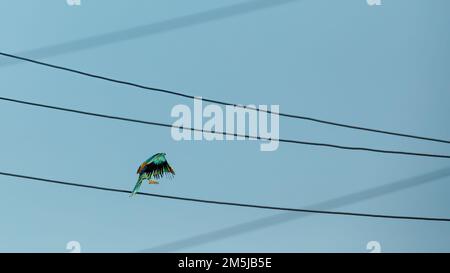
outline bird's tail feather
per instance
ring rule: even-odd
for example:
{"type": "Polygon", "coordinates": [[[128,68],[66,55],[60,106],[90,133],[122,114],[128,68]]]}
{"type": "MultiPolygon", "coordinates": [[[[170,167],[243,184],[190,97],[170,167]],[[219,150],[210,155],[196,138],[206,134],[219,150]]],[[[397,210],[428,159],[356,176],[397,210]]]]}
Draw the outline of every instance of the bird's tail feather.
{"type": "Polygon", "coordinates": [[[139,190],[141,186],[144,179],[145,178],[141,176],[143,175],[140,175],[136,184],[131,194],[130,193],[130,197],[134,196],[139,190]]]}

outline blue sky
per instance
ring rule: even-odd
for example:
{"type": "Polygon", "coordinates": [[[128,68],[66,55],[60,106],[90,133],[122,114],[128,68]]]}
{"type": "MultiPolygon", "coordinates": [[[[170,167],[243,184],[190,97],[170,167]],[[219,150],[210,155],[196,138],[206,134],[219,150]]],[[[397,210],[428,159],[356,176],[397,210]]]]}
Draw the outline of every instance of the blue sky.
{"type": "MultiPolygon", "coordinates": [[[[271,6],[272,1],[197,0],[193,1],[82,1],[81,6],[73,7],[62,1],[1,1],[0,26],[2,36],[1,51],[18,54],[60,65],[152,86],[182,91],[194,95],[246,104],[280,104],[280,111],[376,128],[449,139],[450,66],[448,0],[384,0],[382,6],[371,7],[363,0],[335,1],[294,0],[271,6]]],[[[424,183],[367,199],[349,198],[333,209],[359,212],[447,217],[449,213],[450,180],[446,171],[450,164],[446,159],[420,158],[335,150],[282,143],[276,152],[260,152],[258,142],[240,142],[173,141],[169,129],[99,119],[0,102],[1,142],[0,171],[10,172],[94,185],[131,189],[136,181],[135,171],[141,162],[156,152],[165,152],[178,174],[172,181],[164,180],[157,186],[143,185],[145,192],[227,201],[302,208],[389,184],[442,170],[424,183]]],[[[66,242],[79,241],[84,252],[127,252],[161,250],[165,251],[366,252],[367,241],[379,240],[383,251],[450,251],[450,224],[317,215],[283,221],[277,212],[253,209],[215,206],[104,192],[38,183],[0,176],[0,252],[66,252],[66,242]],[[245,229],[240,224],[253,223],[265,218],[245,229]]],[[[180,103],[192,105],[192,101],[172,96],[148,92],[25,63],[12,62],[2,57],[0,61],[0,90],[1,96],[126,117],[172,123],[171,108],[180,103]]],[[[303,121],[280,119],[280,137],[338,144],[445,154],[450,154],[450,147],[446,145],[329,127],[303,121]]]]}

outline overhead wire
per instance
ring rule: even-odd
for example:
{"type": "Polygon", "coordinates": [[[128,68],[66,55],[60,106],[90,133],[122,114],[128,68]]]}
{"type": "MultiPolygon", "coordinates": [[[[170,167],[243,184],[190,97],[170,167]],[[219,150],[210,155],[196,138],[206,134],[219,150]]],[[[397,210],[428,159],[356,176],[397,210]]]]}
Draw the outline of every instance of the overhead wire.
{"type": "Polygon", "coordinates": [[[19,104],[54,110],[73,113],[101,118],[109,119],[141,124],[163,127],[194,131],[211,134],[236,137],[259,140],[271,141],[275,141],[287,143],[331,148],[344,150],[363,151],[376,153],[391,154],[422,157],[441,158],[449,159],[450,155],[423,153],[392,150],[378,149],[363,147],[347,146],[325,143],[313,142],[289,139],[275,138],[269,138],[265,137],[248,135],[244,134],[227,132],[215,131],[188,127],[159,122],[147,121],[117,116],[85,111],[63,107],[20,100],[4,97],[0,97],[0,100],[19,104]]]}
{"type": "MultiPolygon", "coordinates": [[[[199,203],[228,206],[252,208],[269,210],[286,211],[303,213],[324,214],[328,215],[351,216],[357,217],[380,218],[388,219],[407,220],[442,222],[450,222],[450,218],[430,217],[416,216],[394,215],[383,214],[361,213],[354,212],[334,211],[307,209],[274,206],[250,204],[244,203],[230,202],[193,198],[168,195],[157,194],[141,192],[136,193],[143,196],[183,201],[199,203]]],[[[4,176],[49,183],[53,184],[98,190],[110,192],[125,193],[130,194],[131,191],[122,189],[89,185],[58,180],[37,177],[5,172],[0,172],[0,175],[4,176]]]]}
{"type": "MultiPolygon", "coordinates": [[[[208,102],[228,106],[232,106],[260,112],[265,112],[269,114],[277,115],[284,117],[295,119],[305,120],[317,123],[350,129],[370,132],[414,139],[450,144],[450,140],[416,135],[391,131],[371,128],[337,122],[306,116],[272,111],[267,109],[262,109],[251,106],[248,106],[214,99],[204,98],[202,96],[202,100],[208,102]]],[[[0,55],[6,57],[31,63],[55,69],[73,73],[88,77],[102,80],[114,83],[151,91],[163,93],[186,98],[193,99],[198,98],[198,96],[191,95],[186,93],[165,89],[153,87],[135,83],[129,81],[121,80],[86,72],[79,70],[57,65],[52,64],[16,55],[3,52],[0,52],[0,55]]]]}

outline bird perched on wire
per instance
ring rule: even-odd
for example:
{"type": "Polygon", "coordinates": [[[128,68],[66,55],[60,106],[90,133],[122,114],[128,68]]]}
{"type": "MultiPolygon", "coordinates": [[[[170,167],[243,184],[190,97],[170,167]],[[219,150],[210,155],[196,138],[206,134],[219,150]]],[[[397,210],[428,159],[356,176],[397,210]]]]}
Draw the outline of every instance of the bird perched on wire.
{"type": "Polygon", "coordinates": [[[139,175],[137,182],[130,196],[134,196],[137,193],[143,182],[143,181],[148,180],[150,184],[160,184],[156,180],[161,178],[164,176],[171,178],[175,175],[174,169],[170,166],[165,157],[167,155],[164,153],[157,153],[142,163],[138,169],[137,172],[139,175]]]}

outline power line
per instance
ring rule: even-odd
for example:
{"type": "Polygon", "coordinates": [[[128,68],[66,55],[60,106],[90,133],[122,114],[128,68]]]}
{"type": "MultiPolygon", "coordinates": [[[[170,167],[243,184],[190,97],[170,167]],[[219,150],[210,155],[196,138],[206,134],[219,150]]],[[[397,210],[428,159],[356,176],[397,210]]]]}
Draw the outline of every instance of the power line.
{"type": "Polygon", "coordinates": [[[288,143],[304,145],[325,147],[337,149],[358,151],[362,151],[378,153],[403,155],[424,157],[441,158],[445,158],[449,159],[450,155],[408,152],[403,151],[389,150],[377,149],[362,147],[346,146],[324,143],[311,142],[287,139],[278,139],[234,133],[214,131],[173,125],[165,123],[147,121],[116,116],[90,112],[67,108],[31,102],[3,97],[0,97],[1,100],[26,105],[73,113],[103,118],[123,121],[142,124],[163,127],[182,129],[212,134],[228,136],[241,137],[251,139],[270,141],[276,141],[288,143]]]}
{"type": "MultiPolygon", "coordinates": [[[[336,211],[331,211],[307,209],[302,209],[282,207],[250,204],[243,203],[227,202],[211,200],[193,198],[156,194],[138,192],[137,194],[145,196],[176,200],[210,204],[231,206],[264,209],[271,210],[286,211],[308,213],[333,215],[352,216],[360,217],[381,218],[389,219],[408,220],[431,221],[450,222],[450,218],[423,217],[419,216],[412,216],[392,215],[378,214],[360,213],[336,211]]],[[[99,190],[112,192],[125,193],[129,194],[131,191],[121,189],[88,185],[57,180],[41,178],[5,172],[0,172],[0,175],[18,178],[37,181],[76,187],[86,188],[99,190]]]]}
{"type": "MultiPolygon", "coordinates": [[[[306,116],[270,111],[271,110],[259,109],[254,107],[241,105],[233,103],[217,100],[205,98],[201,99],[207,102],[228,106],[232,106],[260,112],[263,112],[289,118],[305,120],[313,122],[345,128],[364,131],[396,136],[409,138],[429,141],[450,144],[450,140],[439,139],[435,138],[421,136],[390,131],[378,129],[374,129],[365,127],[340,123],[306,116]]],[[[180,92],[159,88],[152,87],[126,81],[103,76],[65,67],[39,61],[23,57],[2,52],[0,52],[0,55],[40,65],[81,75],[123,85],[131,86],[137,88],[178,96],[195,100],[196,96],[195,96],[180,92]]]]}
{"type": "MultiPolygon", "coordinates": [[[[147,248],[138,252],[174,252],[225,239],[229,239],[232,237],[249,233],[275,226],[276,225],[285,224],[291,221],[301,219],[304,217],[312,216],[315,214],[303,214],[292,212],[282,212],[270,215],[227,226],[214,230],[209,230],[203,233],[190,236],[147,248]]],[[[450,176],[450,167],[446,167],[438,170],[407,178],[365,189],[316,203],[306,207],[306,209],[325,210],[334,210],[344,206],[353,205],[357,203],[370,200],[416,187],[425,185],[450,176]]]]}

